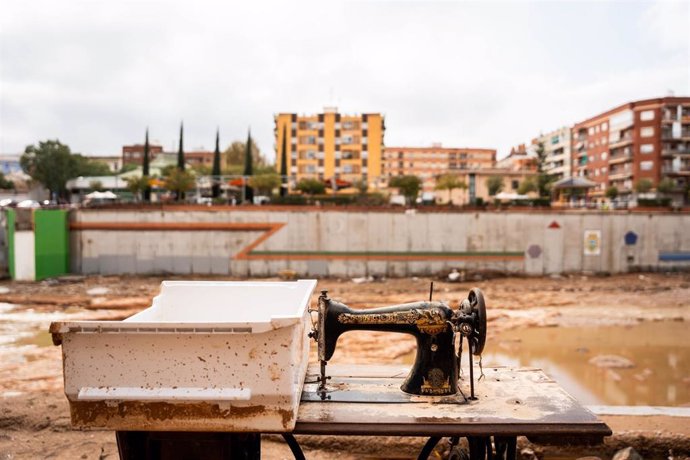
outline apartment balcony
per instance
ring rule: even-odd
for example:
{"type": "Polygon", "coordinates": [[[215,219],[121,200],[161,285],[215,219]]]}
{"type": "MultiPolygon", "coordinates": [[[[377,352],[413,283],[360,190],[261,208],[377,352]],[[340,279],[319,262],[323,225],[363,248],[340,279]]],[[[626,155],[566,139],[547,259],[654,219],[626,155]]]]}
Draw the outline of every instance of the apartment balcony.
{"type": "Polygon", "coordinates": [[[662,125],[668,125],[672,124],[676,122],[680,122],[682,124],[689,124],[690,122],[690,116],[686,115],[684,115],[679,119],[674,116],[675,117],[663,117],[661,120],[662,125]]]}
{"type": "Polygon", "coordinates": [[[684,129],[679,132],[680,136],[674,136],[674,133],[670,130],[662,130],[661,135],[662,140],[667,141],[679,141],[690,140],[690,129],[684,129]]]}
{"type": "Polygon", "coordinates": [[[633,140],[632,136],[626,136],[614,142],[609,141],[609,148],[612,149],[626,146],[632,144],[633,140]]]}
{"type": "Polygon", "coordinates": [[[662,149],[662,156],[668,157],[675,156],[679,156],[683,157],[686,156],[690,156],[690,149],[662,149]]]}
{"type": "Polygon", "coordinates": [[[622,153],[617,155],[613,155],[609,157],[609,164],[617,164],[624,163],[630,161],[632,161],[633,157],[632,152],[627,152],[629,153],[622,153]]]}
{"type": "Polygon", "coordinates": [[[611,181],[624,180],[628,178],[632,177],[632,171],[616,171],[614,172],[609,172],[608,178],[610,182],[611,181]]]}
{"type": "Polygon", "coordinates": [[[690,165],[686,165],[685,169],[682,167],[678,168],[669,166],[663,166],[661,170],[662,174],[670,176],[690,176],[690,165]]]}

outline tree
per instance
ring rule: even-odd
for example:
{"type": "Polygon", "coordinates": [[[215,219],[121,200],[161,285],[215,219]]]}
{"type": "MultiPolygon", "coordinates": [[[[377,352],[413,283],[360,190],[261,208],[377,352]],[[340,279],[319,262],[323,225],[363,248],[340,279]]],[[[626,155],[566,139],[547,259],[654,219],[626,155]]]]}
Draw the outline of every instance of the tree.
{"type": "Polygon", "coordinates": [[[494,175],[488,177],[486,182],[489,196],[494,196],[502,191],[504,187],[504,181],[502,176],[494,175]]]}
{"type": "Polygon", "coordinates": [[[537,191],[537,184],[533,177],[526,177],[519,185],[517,192],[522,195],[525,195],[531,192],[537,191]]]}
{"type": "Polygon", "coordinates": [[[369,186],[368,182],[366,179],[362,178],[363,179],[355,180],[352,185],[356,190],[357,190],[359,194],[364,195],[367,193],[369,186]]]}
{"type": "Polygon", "coordinates": [[[652,181],[644,178],[637,181],[634,186],[635,190],[638,194],[643,194],[647,193],[652,189],[653,185],[652,181]]]}
{"type": "Polygon", "coordinates": [[[613,201],[614,200],[618,197],[619,192],[617,187],[615,186],[611,186],[607,188],[605,193],[607,198],[608,198],[613,201]]]}
{"type": "MultiPolygon", "coordinates": [[[[181,185],[186,184],[187,176],[180,174],[174,176],[173,184],[175,185],[176,200],[185,200],[185,194],[187,190],[181,185]]],[[[181,172],[185,172],[185,161],[184,157],[183,136],[183,124],[181,121],[180,129],[179,144],[177,160],[177,170],[181,172]]]]}
{"type": "Polygon", "coordinates": [[[546,157],[546,153],[543,142],[539,141],[536,148],[535,152],[537,156],[537,172],[541,175],[544,171],[546,157]]]}
{"type": "Polygon", "coordinates": [[[287,140],[286,125],[283,126],[282,141],[280,168],[281,183],[280,196],[282,197],[286,196],[288,192],[287,169],[287,140]]]}
{"type": "Polygon", "coordinates": [[[266,195],[270,195],[273,189],[278,188],[281,184],[281,179],[279,175],[274,172],[271,173],[256,175],[250,177],[249,182],[252,188],[256,189],[260,194],[266,195]]]}
{"type": "Polygon", "coordinates": [[[4,173],[0,172],[0,189],[6,190],[15,188],[15,185],[13,181],[9,180],[5,177],[4,173]]]}
{"type": "Polygon", "coordinates": [[[75,173],[75,161],[69,147],[58,140],[48,140],[43,142],[39,142],[38,146],[31,145],[27,146],[24,153],[20,159],[20,164],[23,171],[46,188],[52,197],[66,198],[67,192],[65,185],[68,180],[77,176],[75,173]]]}
{"type": "Polygon", "coordinates": [[[466,189],[467,185],[454,174],[443,174],[437,178],[435,189],[438,190],[448,190],[448,203],[451,204],[452,202],[452,190],[457,189],[466,189]]]}
{"type": "Polygon", "coordinates": [[[73,154],[68,146],[59,142],[59,140],[48,140],[43,142],[39,142],[38,146],[32,145],[27,146],[24,153],[20,159],[20,165],[25,173],[48,189],[52,198],[67,198],[66,182],[70,179],[81,176],[99,176],[112,175],[106,164],[78,154],[73,154]]]}
{"type": "MultiPolygon", "coordinates": [[[[145,136],[144,153],[142,169],[142,173],[143,177],[148,178],[150,174],[150,165],[149,142],[148,129],[147,127],[145,136]]],[[[149,185],[147,179],[143,193],[144,201],[148,202],[150,201],[151,189],[149,185]]]]}
{"type": "Polygon", "coordinates": [[[549,197],[550,195],[551,184],[555,181],[555,176],[550,175],[545,173],[545,167],[547,154],[546,153],[543,142],[540,141],[537,145],[536,151],[537,159],[537,170],[538,174],[537,177],[536,190],[540,198],[543,197],[549,197]]]}
{"type": "MultiPolygon", "coordinates": [[[[252,143],[251,137],[251,133],[249,130],[248,134],[248,138],[245,147],[244,169],[243,174],[246,177],[251,177],[253,174],[253,159],[251,147],[252,143]]],[[[254,193],[252,187],[247,183],[245,186],[244,197],[246,201],[253,202],[254,193]]]]}
{"type": "Polygon", "coordinates": [[[167,177],[177,168],[176,165],[167,165],[163,167],[162,167],[160,171],[162,177],[165,178],[167,177]]]}
{"type": "Polygon", "coordinates": [[[89,186],[91,190],[96,191],[100,191],[103,189],[103,185],[101,181],[97,180],[94,180],[89,182],[89,186]]]}
{"type": "Polygon", "coordinates": [[[191,173],[174,167],[165,178],[165,188],[170,191],[174,192],[176,196],[176,201],[184,200],[185,193],[192,189],[195,185],[195,178],[191,173]]]}
{"type": "Polygon", "coordinates": [[[180,128],[179,143],[177,159],[177,167],[180,171],[184,171],[185,169],[184,149],[183,146],[183,123],[181,123],[180,128]]]}
{"type": "Polygon", "coordinates": [[[541,173],[537,177],[537,189],[540,198],[546,197],[550,197],[551,191],[551,187],[556,177],[546,174],[541,173]]]}
{"type": "Polygon", "coordinates": [[[106,176],[113,175],[107,164],[78,154],[72,154],[73,166],[73,177],[106,176]]]}
{"type": "Polygon", "coordinates": [[[421,180],[419,177],[412,175],[407,175],[403,176],[399,176],[393,177],[388,184],[392,187],[398,188],[400,192],[405,198],[407,203],[409,204],[414,202],[418,195],[421,187],[421,180]]]}
{"type": "Polygon", "coordinates": [[[675,182],[671,178],[666,177],[660,181],[657,185],[657,190],[660,194],[665,195],[672,193],[675,190],[676,186],[675,182]]]}
{"type": "Polygon", "coordinates": [[[212,175],[212,168],[207,165],[200,163],[192,166],[191,167],[192,171],[198,176],[207,176],[212,175]]]}
{"type": "Polygon", "coordinates": [[[140,201],[144,193],[148,189],[150,189],[148,176],[132,176],[125,178],[127,185],[127,189],[133,194],[135,201],[140,201]]]}
{"type": "MultiPolygon", "coordinates": [[[[234,141],[222,154],[224,155],[228,168],[240,166],[239,172],[241,172],[245,163],[246,151],[246,142],[240,141],[234,141]]],[[[251,140],[251,152],[254,165],[258,167],[266,165],[266,161],[261,153],[259,148],[252,138],[251,140]]]]}
{"type": "Polygon", "coordinates": [[[306,178],[298,181],[296,188],[303,193],[310,195],[312,197],[316,194],[323,194],[325,191],[325,184],[319,180],[310,178],[306,178]]]}
{"type": "Polygon", "coordinates": [[[215,148],[213,160],[213,165],[211,173],[213,177],[212,190],[212,198],[218,198],[221,192],[220,185],[221,167],[219,141],[219,127],[217,130],[216,137],[215,148]]]}
{"type": "Polygon", "coordinates": [[[125,165],[124,163],[119,172],[119,174],[121,174],[135,170],[138,168],[138,165],[134,163],[126,163],[125,165]]]}

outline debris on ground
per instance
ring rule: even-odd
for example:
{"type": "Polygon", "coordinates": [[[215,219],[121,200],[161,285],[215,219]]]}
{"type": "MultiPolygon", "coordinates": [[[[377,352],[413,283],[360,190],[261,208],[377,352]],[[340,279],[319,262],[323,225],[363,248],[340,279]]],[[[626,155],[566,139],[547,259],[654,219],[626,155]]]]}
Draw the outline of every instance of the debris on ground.
{"type": "Polygon", "coordinates": [[[643,460],[643,458],[635,449],[631,447],[627,447],[616,452],[611,460],[643,460]]]}
{"type": "Polygon", "coordinates": [[[635,363],[631,360],[627,358],[615,355],[599,355],[590,359],[589,363],[595,366],[602,368],[631,368],[635,367],[635,363]]]}

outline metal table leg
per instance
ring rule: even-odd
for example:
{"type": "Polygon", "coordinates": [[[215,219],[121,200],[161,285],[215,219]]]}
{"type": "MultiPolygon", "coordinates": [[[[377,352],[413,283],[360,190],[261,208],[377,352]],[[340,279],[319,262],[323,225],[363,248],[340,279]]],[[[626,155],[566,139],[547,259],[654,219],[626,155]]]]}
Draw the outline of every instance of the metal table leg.
{"type": "Polygon", "coordinates": [[[303,452],[297,441],[293,435],[289,433],[283,433],[282,435],[284,439],[290,448],[295,460],[306,460],[303,452]]]}
{"type": "Polygon", "coordinates": [[[427,460],[430,454],[438,443],[442,437],[430,437],[420,452],[418,456],[418,460],[427,460]]]}

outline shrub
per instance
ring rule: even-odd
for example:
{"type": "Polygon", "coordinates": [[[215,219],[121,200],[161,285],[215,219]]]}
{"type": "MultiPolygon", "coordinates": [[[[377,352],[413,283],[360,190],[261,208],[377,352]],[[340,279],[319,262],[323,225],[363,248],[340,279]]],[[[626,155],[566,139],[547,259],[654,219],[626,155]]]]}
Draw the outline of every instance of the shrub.
{"type": "Polygon", "coordinates": [[[307,198],[303,195],[288,194],[287,196],[273,195],[271,198],[271,204],[282,205],[305,205],[307,202],[307,198]]]}
{"type": "Polygon", "coordinates": [[[637,200],[638,206],[643,207],[670,207],[672,199],[667,197],[665,198],[656,198],[652,199],[640,198],[637,200]]]}

